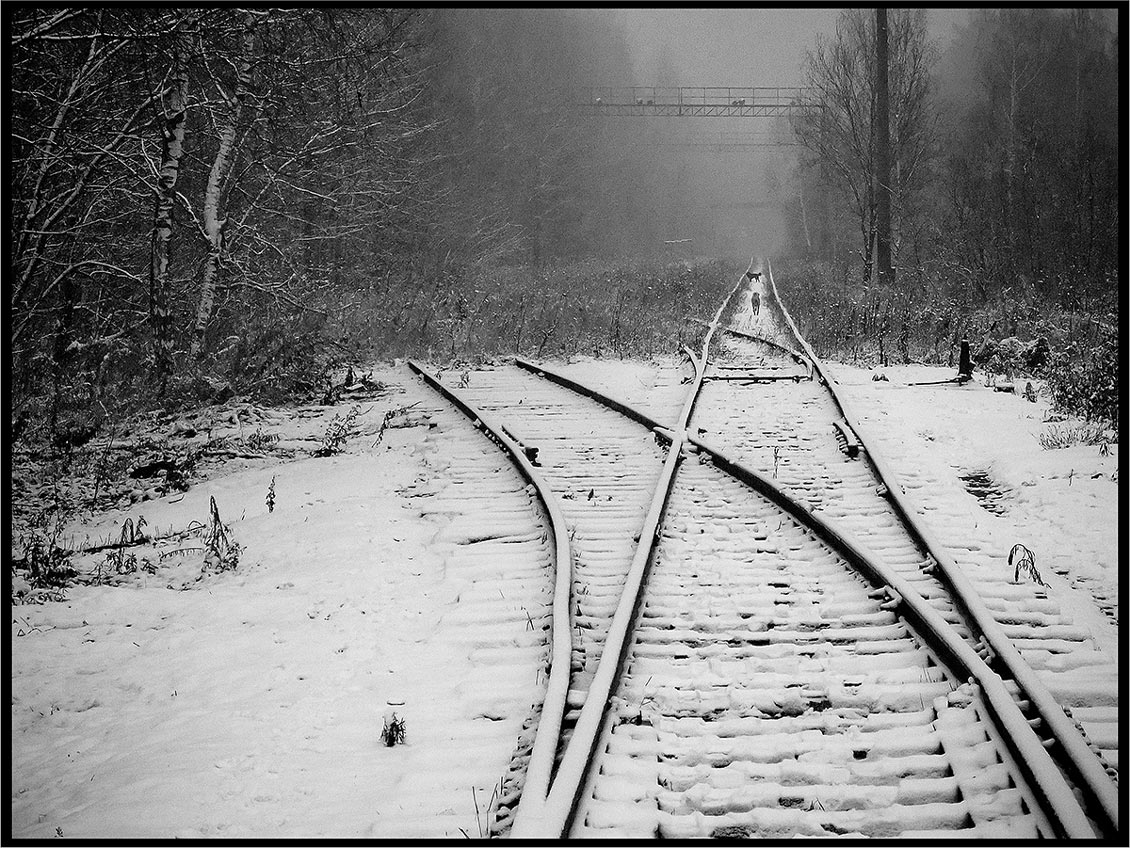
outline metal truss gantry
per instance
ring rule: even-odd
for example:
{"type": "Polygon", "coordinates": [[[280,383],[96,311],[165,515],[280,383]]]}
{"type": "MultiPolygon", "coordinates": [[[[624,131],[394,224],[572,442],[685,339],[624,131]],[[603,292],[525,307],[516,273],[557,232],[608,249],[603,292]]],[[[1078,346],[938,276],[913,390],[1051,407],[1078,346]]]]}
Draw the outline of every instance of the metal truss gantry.
{"type": "Polygon", "coordinates": [[[682,117],[775,117],[813,113],[821,108],[819,102],[814,99],[812,89],[800,87],[636,87],[596,87],[575,91],[571,98],[571,106],[588,115],[682,117]]]}

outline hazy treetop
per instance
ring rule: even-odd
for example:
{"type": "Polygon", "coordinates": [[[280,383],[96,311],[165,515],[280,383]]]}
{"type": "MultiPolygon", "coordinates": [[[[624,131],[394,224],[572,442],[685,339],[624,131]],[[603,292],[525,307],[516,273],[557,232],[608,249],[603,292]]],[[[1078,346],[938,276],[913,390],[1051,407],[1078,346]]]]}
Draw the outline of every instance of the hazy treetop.
{"type": "MultiPolygon", "coordinates": [[[[813,49],[818,34],[833,35],[841,9],[819,8],[726,8],[704,9],[673,8],[661,9],[632,8],[583,10],[577,13],[606,18],[621,26],[632,52],[638,85],[665,85],[672,65],[681,85],[716,86],[789,86],[799,84],[806,51],[813,49]]],[[[927,9],[931,38],[936,39],[943,50],[952,36],[954,24],[966,21],[969,9],[927,9]]],[[[593,80],[593,84],[616,85],[624,81],[593,80]]]]}

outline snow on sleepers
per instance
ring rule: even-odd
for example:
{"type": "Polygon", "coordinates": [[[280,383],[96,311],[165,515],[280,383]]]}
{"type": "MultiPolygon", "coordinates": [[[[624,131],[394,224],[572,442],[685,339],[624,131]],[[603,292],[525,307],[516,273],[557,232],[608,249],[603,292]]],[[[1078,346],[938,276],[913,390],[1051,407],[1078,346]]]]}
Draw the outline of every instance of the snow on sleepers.
{"type": "MultiPolygon", "coordinates": [[[[711,537],[714,537],[719,534],[711,534],[711,537]]],[[[797,550],[796,545],[795,547],[794,545],[793,550],[797,550]]],[[[900,598],[899,600],[901,600],[900,598]]]]}
{"type": "MultiPolygon", "coordinates": [[[[948,615],[947,617],[949,617],[948,615]]],[[[947,606],[948,606],[948,605],[947,604],[947,606]]]]}
{"type": "MultiPolygon", "coordinates": [[[[975,677],[999,721],[1006,730],[1006,741],[1012,746],[1030,781],[1057,815],[1056,825],[1069,834],[1092,836],[1093,832],[1062,776],[997,676],[966,643],[960,640],[941,616],[916,594],[910,584],[852,541],[827,518],[816,518],[809,513],[809,526],[816,528],[824,540],[849,559],[855,567],[879,585],[891,587],[897,594],[891,598],[897,601],[904,614],[910,613],[919,628],[926,628],[936,649],[942,649],[947,664],[975,677]]],[[[793,514],[799,516],[808,511],[769,481],[727,459],[704,442],[691,438],[692,442],[730,473],[737,475],[793,514]]]]}
{"type": "MultiPolygon", "coordinates": [[[[671,445],[639,536],[640,541],[625,580],[624,589],[609,627],[605,645],[591,683],[588,698],[578,717],[575,729],[564,752],[550,797],[546,803],[542,822],[532,822],[522,833],[558,836],[563,834],[572,817],[588,771],[587,767],[605,726],[605,707],[626,654],[631,623],[638,609],[640,593],[650,567],[652,546],[658,539],[662,518],[677,469],[682,459],[683,434],[702,385],[703,367],[713,332],[713,327],[704,339],[702,360],[697,359],[692,351],[687,350],[695,369],[695,375],[675,428],[667,435],[671,445]]],[[[740,288],[740,278],[719,308],[714,324],[740,288]]]]}
{"type": "MultiPolygon", "coordinates": [[[[772,677],[764,677],[764,682],[758,678],[756,691],[747,691],[745,697],[737,700],[746,702],[746,709],[770,710],[783,711],[792,715],[801,715],[815,701],[809,701],[808,696],[812,696],[822,709],[834,708],[828,697],[829,687],[810,680],[799,687],[784,685],[790,682],[796,683],[796,676],[783,673],[776,676],[776,686],[772,677]],[[808,695],[803,688],[806,684],[809,688],[808,695]],[[794,693],[785,690],[800,689],[794,693]]],[[[608,834],[641,836],[645,833],[650,834],[658,831],[663,836],[675,836],[675,832],[665,831],[660,823],[658,803],[653,805],[635,805],[635,811],[625,811],[622,805],[607,807],[595,797],[584,806],[584,826],[574,833],[608,834]],[[637,822],[638,828],[625,828],[625,822],[637,822]],[[605,830],[600,826],[607,823],[615,826],[605,830]],[[596,831],[584,830],[593,827],[596,831]]],[[[662,720],[653,714],[653,710],[670,711],[670,704],[664,708],[671,683],[685,678],[684,671],[686,664],[681,667],[678,660],[648,668],[637,667],[637,661],[633,659],[629,679],[644,685],[651,708],[641,712],[641,719],[646,720],[659,729],[663,727],[662,720]],[[645,677],[651,677],[650,682],[643,682],[645,677]]],[[[688,675],[687,692],[697,694],[688,704],[697,704],[689,710],[706,708],[708,704],[713,704],[710,709],[725,708],[735,703],[733,681],[749,680],[751,674],[756,674],[752,668],[744,674],[736,674],[723,669],[715,675],[699,670],[688,675]],[[713,699],[704,702],[700,692],[696,692],[697,685],[711,685],[714,690],[722,686],[726,689],[724,702],[713,699]]],[[[706,752],[718,749],[718,753],[709,755],[714,764],[730,764],[743,749],[728,738],[723,744],[720,739],[715,743],[706,742],[706,752]]],[[[953,684],[942,684],[939,690],[923,691],[914,706],[914,710],[919,710],[923,699],[928,702],[937,695],[948,692],[953,684]]],[[[747,746],[750,754],[762,758],[773,755],[772,746],[751,744],[747,746]]],[[[829,750],[822,737],[818,740],[810,737],[812,748],[807,754],[818,755],[829,750]]],[[[710,820],[702,820],[701,826],[691,832],[699,836],[711,836],[710,820]]],[[[655,572],[657,579],[664,573],[662,566],[668,549],[664,547],[660,552],[655,572]]],[[[906,690],[908,685],[890,685],[889,689],[895,691],[906,690]]],[[[794,833],[807,831],[797,822],[793,822],[794,833]]],[[[636,631],[636,644],[644,639],[644,632],[636,631]]],[[[619,729],[628,725],[613,727],[611,738],[615,738],[619,729]]],[[[626,689],[633,689],[626,677],[622,685],[626,689]]],[[[710,631],[706,631],[698,636],[703,639],[709,638],[710,631]]],[[[965,823],[967,811],[956,818],[965,823]]],[[[681,486],[676,491],[677,500],[684,490],[681,486]]],[[[688,475],[694,468],[693,464],[685,467],[688,475]]],[[[880,827],[867,832],[882,832],[880,827]]],[[[675,510],[677,505],[673,501],[670,510],[675,510]]],[[[652,583],[650,589],[654,590],[658,583],[652,583]]],[[[675,573],[687,573],[685,568],[675,573]]],[[[746,686],[738,686],[738,690],[744,690],[746,686]]],[[[704,589],[705,594],[710,595],[709,590],[704,589]]],[[[815,539],[806,544],[815,544],[815,539]]],[[[702,573],[702,568],[697,568],[698,573],[702,573]]],[[[854,759],[855,750],[850,752],[854,759]]],[[[820,557],[825,563],[827,557],[820,557]]],[[[692,612],[687,617],[695,617],[692,612]]],[[[749,689],[755,689],[752,683],[749,689]]],[[[856,591],[863,591],[861,586],[856,591]]],[[[865,603],[861,598],[859,604],[865,603]]],[[[724,595],[719,598],[720,604],[724,595]]]]}
{"type": "Polygon", "coordinates": [[[554,382],[574,392],[596,400],[601,404],[608,406],[622,415],[649,429],[659,426],[657,422],[649,416],[636,410],[631,406],[600,396],[596,392],[564,375],[548,369],[522,357],[517,356],[513,358],[515,365],[554,382]]]}
{"type": "MultiPolygon", "coordinates": [[[[720,328],[725,332],[784,352],[798,363],[804,366],[811,373],[811,361],[801,353],[781,343],[761,336],[743,331],[733,327],[724,326],[720,328]]],[[[715,366],[720,368],[723,366],[715,366]]]]}
{"type": "MultiPolygon", "coordinates": [[[[920,593],[931,599],[940,611],[951,608],[947,591],[926,573],[927,559],[907,534],[888,503],[877,491],[877,482],[864,463],[846,458],[839,448],[830,425],[837,413],[823,389],[816,383],[795,387],[765,387],[765,391],[745,392],[731,388],[709,387],[697,420],[707,431],[704,437],[722,444],[731,455],[774,479],[814,511],[835,518],[907,578],[923,585],[920,593]]],[[[950,623],[959,623],[954,615],[950,623]]]]}
{"type": "Polygon", "coordinates": [[[546,512],[554,539],[554,582],[552,634],[547,688],[540,715],[539,728],[527,765],[522,794],[523,803],[531,810],[547,797],[555,750],[554,740],[561,726],[569,684],[570,655],[572,647],[569,604],[572,556],[560,508],[518,444],[501,432],[501,427],[495,427],[465,400],[415,363],[409,362],[409,367],[462,411],[504,449],[521,475],[533,485],[546,512]]]}
{"type": "MultiPolygon", "coordinates": [[[[527,483],[481,431],[476,433],[462,413],[445,404],[430,414],[435,426],[424,435],[426,465],[437,473],[418,489],[429,494],[417,501],[422,514],[438,516],[440,529],[433,537],[433,549],[441,558],[439,592],[436,653],[462,663],[463,672],[448,682],[448,702],[465,705],[459,722],[442,722],[426,730],[417,722],[417,744],[428,736],[435,749],[390,749],[390,757],[402,751],[410,755],[397,781],[399,805],[381,810],[381,826],[421,836],[455,830],[457,815],[442,798],[462,798],[472,785],[480,788],[480,798],[491,834],[504,830],[512,793],[521,789],[532,733],[544,694],[552,600],[551,571],[553,550],[543,508],[527,483]],[[501,797],[491,801],[490,784],[503,786],[501,797]],[[481,687],[482,674],[490,675],[491,687],[481,687]],[[452,762],[451,749],[467,754],[452,762]],[[448,752],[447,761],[437,762],[441,749],[448,752]],[[505,516],[497,527],[492,512],[505,516]],[[421,811],[434,811],[419,823],[421,811]]],[[[410,716],[420,707],[412,704],[410,716]]]]}
{"type": "Polygon", "coordinates": [[[587,773],[587,766],[600,738],[605,721],[604,707],[611,695],[617,673],[627,647],[627,635],[650,560],[651,540],[655,539],[665,504],[681,455],[676,445],[667,458],[640,536],[649,542],[638,546],[625,580],[624,588],[609,627],[604,649],[589,688],[589,695],[577,719],[574,731],[560,763],[541,821],[530,821],[529,835],[561,836],[573,814],[580,787],[587,773]]]}
{"type": "MultiPolygon", "coordinates": [[[[928,734],[880,731],[853,736],[841,723],[830,737],[816,729],[740,739],[711,733],[712,725],[730,720],[717,710],[739,710],[740,715],[797,717],[835,710],[836,687],[801,673],[761,676],[754,667],[740,673],[721,667],[697,670],[676,660],[641,668],[633,650],[627,677],[622,681],[621,692],[642,688],[639,719],[645,726],[629,723],[613,725],[600,773],[613,776],[625,770],[612,762],[623,758],[654,763],[659,749],[659,786],[665,786],[665,770],[709,763],[711,768],[689,798],[661,788],[654,796],[628,801],[639,792],[602,791],[599,777],[579,814],[574,835],[660,836],[715,836],[733,809],[756,812],[756,818],[744,819],[753,828],[745,835],[830,835],[839,826],[826,817],[821,819],[832,831],[810,821],[849,789],[820,782],[826,770],[812,770],[815,787],[788,786],[759,800],[773,808],[758,807],[758,784],[748,783],[722,794],[708,783],[713,774],[738,762],[821,761],[852,763],[882,755],[883,743],[896,755],[909,745],[917,758],[937,752],[941,744],[928,734]],[[696,714],[718,716],[708,721],[695,719],[696,714]],[[674,743],[680,734],[686,739],[681,748],[674,743]],[[649,729],[660,736],[648,740],[649,729]],[[610,800],[619,793],[625,800],[610,800]]],[[[918,804],[918,815],[904,818],[887,807],[853,821],[851,829],[871,835],[895,835],[903,830],[924,827],[984,827],[972,814],[980,809],[995,810],[1001,816],[1024,820],[1030,816],[1010,798],[1008,785],[961,788],[963,799],[948,815],[931,817],[929,803],[918,804]]],[[[954,682],[931,683],[919,667],[917,684],[896,676],[855,713],[857,718],[869,708],[912,710],[915,716],[940,697],[943,711],[947,709],[954,682]],[[917,685],[917,698],[904,697],[917,685]]],[[[687,574],[686,561],[662,548],[657,555],[654,576],[687,574]]],[[[929,802],[932,794],[921,784],[908,783],[901,799],[929,802]]],[[[868,597],[864,586],[856,581],[855,602],[862,610],[882,602],[868,597]]],[[[720,585],[714,598],[716,612],[724,608],[728,596],[720,585]]],[[[676,512],[687,499],[680,485],[669,509],[676,512]]],[[[987,735],[970,731],[967,738],[974,746],[983,746],[987,735]]],[[[858,670],[841,672],[855,684],[864,682],[858,670]]],[[[699,600],[709,606],[712,590],[703,588],[699,600]]],[[[703,641],[720,629],[712,628],[697,635],[703,641]]],[[[646,632],[636,631],[635,646],[646,640],[646,632]]],[[[1013,834],[1028,831],[1014,822],[1013,834]]],[[[885,672],[875,668],[870,674],[880,679],[885,672]]],[[[686,619],[702,618],[688,608],[686,619]]],[[[693,462],[680,474],[696,471],[693,462]]],[[[819,543],[805,534],[809,547],[819,543]]],[[[657,584],[649,584],[649,602],[657,584]]],[[[835,655],[825,659],[834,669],[835,655]]],[[[971,714],[965,723],[981,721],[971,714]]],[[[939,789],[933,795],[945,795],[949,789],[939,789]]],[[[951,708],[962,709],[961,698],[951,708]]],[[[761,727],[773,727],[770,718],[761,727]]]]}
{"type": "MultiPolygon", "coordinates": [[[[686,645],[689,651],[696,648],[695,640],[701,640],[706,633],[726,645],[728,656],[740,656],[747,652],[763,657],[778,655],[793,656],[805,650],[803,638],[818,638],[812,635],[815,630],[821,643],[839,646],[857,653],[870,653],[896,650],[893,641],[907,634],[906,626],[888,612],[864,613],[858,617],[873,619],[855,626],[838,624],[825,627],[809,626],[783,618],[757,622],[757,629],[738,630],[738,622],[731,619],[713,619],[709,624],[696,622],[682,626],[666,611],[660,617],[650,602],[642,614],[636,629],[648,631],[649,643],[657,645],[676,643],[686,645]],[[882,618],[889,615],[893,620],[889,623],[882,622],[882,618]],[[872,642],[877,646],[873,652],[869,646],[872,642]]],[[[733,593],[732,597],[745,603],[743,614],[748,616],[758,609],[756,604],[747,604],[741,593],[733,593]]]]}
{"type": "Polygon", "coordinates": [[[888,496],[911,532],[929,553],[968,617],[982,633],[997,660],[1018,683],[1064,755],[1060,761],[1072,778],[1080,783],[1088,799],[1088,809],[1100,822],[1105,832],[1113,835],[1119,832],[1119,804],[1117,788],[1073,721],[1066,716],[1043,680],[1027,665],[994,618],[973,584],[939,541],[934,532],[923,522],[915,504],[910,501],[898,476],[882,457],[874,455],[874,443],[860,427],[860,419],[853,414],[838,391],[836,381],[827,374],[818,358],[800,334],[777,293],[770,264],[768,268],[769,285],[773,301],[802,349],[810,358],[817,373],[832,395],[846,420],[867,447],[866,456],[889,491],[888,496]]]}
{"type": "MultiPolygon", "coordinates": [[[[574,624],[578,626],[573,665],[592,672],[602,650],[606,629],[620,597],[623,581],[635,549],[638,528],[642,525],[664,454],[646,430],[601,407],[517,368],[498,367],[477,372],[467,379],[466,395],[487,411],[506,419],[508,427],[539,447],[539,473],[561,497],[560,504],[572,540],[574,624]]],[[[580,698],[591,675],[582,677],[571,686],[573,702],[580,698]]]]}

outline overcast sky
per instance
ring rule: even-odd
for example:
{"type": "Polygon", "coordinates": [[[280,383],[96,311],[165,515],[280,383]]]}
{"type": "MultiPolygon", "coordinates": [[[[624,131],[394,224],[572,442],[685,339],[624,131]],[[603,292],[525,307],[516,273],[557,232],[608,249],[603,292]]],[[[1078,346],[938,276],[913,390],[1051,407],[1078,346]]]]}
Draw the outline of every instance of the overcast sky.
{"type": "MultiPolygon", "coordinates": [[[[622,25],[636,61],[640,84],[649,84],[665,44],[678,71],[681,84],[697,86],[788,86],[801,84],[801,68],[807,51],[814,47],[818,33],[832,35],[841,9],[794,8],[722,8],[718,9],[674,8],[647,9],[641,8],[607,10],[622,25]]],[[[927,11],[932,36],[943,50],[951,37],[953,24],[967,18],[969,9],[931,9],[927,11]]],[[[597,84],[614,85],[623,82],[609,80],[597,84]]]]}

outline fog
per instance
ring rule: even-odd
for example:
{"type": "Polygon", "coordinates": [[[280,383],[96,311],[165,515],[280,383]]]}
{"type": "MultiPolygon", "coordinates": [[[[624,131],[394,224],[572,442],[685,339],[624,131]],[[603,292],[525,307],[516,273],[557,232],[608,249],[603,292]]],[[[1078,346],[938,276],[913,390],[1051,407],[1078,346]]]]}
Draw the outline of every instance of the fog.
{"type": "Polygon", "coordinates": [[[563,328],[561,290],[579,279],[626,297],[650,261],[772,254],[814,293],[811,315],[848,314],[834,341],[870,331],[877,315],[901,309],[903,325],[936,355],[973,309],[999,309],[984,328],[1016,335],[1016,315],[1051,304],[1067,316],[1065,338],[1078,342],[1076,313],[1116,311],[1122,280],[1125,146],[1120,134],[1120,8],[1045,6],[887,11],[887,97],[882,97],[875,9],[591,9],[302,5],[248,10],[226,5],[56,8],[10,3],[9,88],[13,371],[27,419],[50,429],[57,447],[89,436],[90,411],[139,398],[212,396],[205,373],[274,398],[321,383],[341,337],[399,354],[440,344],[478,352],[469,327],[494,309],[516,321],[514,350],[527,324],[563,328]],[[802,84],[814,88],[807,115],[766,117],[753,88],[784,87],[783,108],[802,84]],[[668,100],[656,94],[596,102],[596,86],[678,86],[668,100]],[[694,106],[687,93],[710,87],[749,91],[748,109],[728,92],[694,106]],[[527,293],[546,308],[531,313],[527,293]]]}
{"type": "MultiPolygon", "coordinates": [[[[814,46],[818,35],[832,36],[840,9],[784,8],[770,9],[606,9],[581,11],[620,27],[630,50],[633,67],[639,83],[661,76],[663,63],[669,60],[684,85],[796,85],[799,81],[806,51],[814,46]]],[[[927,9],[931,37],[943,48],[951,36],[953,26],[967,21],[968,9],[927,9]]]]}
{"type": "MultiPolygon", "coordinates": [[[[632,80],[592,79],[592,85],[787,87],[802,85],[804,60],[820,36],[832,37],[841,10],[812,8],[648,9],[575,9],[569,13],[593,26],[616,32],[629,52],[632,80]]],[[[690,239],[692,253],[739,253],[752,243],[770,253],[780,248],[785,238],[785,220],[776,208],[778,186],[793,164],[792,147],[684,146],[677,143],[721,138],[766,141],[791,138],[784,118],[672,117],[665,118],[605,117],[606,121],[635,123],[630,132],[644,134],[655,145],[653,168],[677,175],[673,189],[683,201],[667,213],[666,239],[690,239]]],[[[968,20],[968,9],[929,9],[930,35],[942,52],[958,26],[968,20]]]]}

